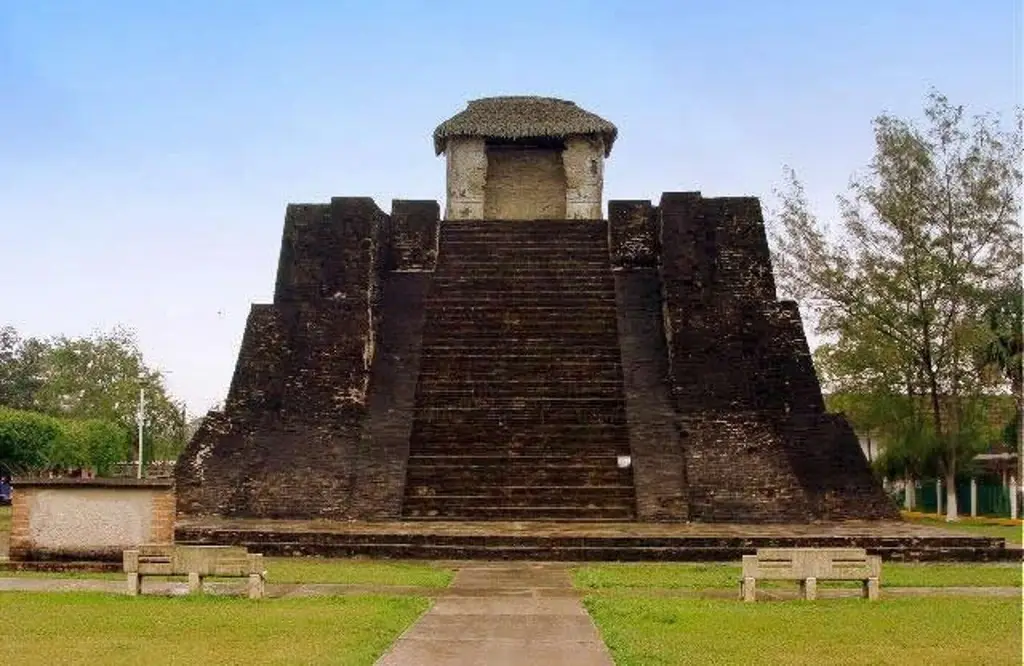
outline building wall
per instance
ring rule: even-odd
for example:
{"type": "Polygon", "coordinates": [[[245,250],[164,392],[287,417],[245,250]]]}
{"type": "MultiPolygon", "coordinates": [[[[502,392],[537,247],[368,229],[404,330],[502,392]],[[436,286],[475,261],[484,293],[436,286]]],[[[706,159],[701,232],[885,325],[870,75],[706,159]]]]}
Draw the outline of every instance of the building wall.
{"type": "Polygon", "coordinates": [[[398,516],[405,462],[399,435],[406,422],[401,405],[408,401],[409,375],[414,372],[415,315],[407,312],[427,290],[434,255],[438,207],[434,201],[393,203],[394,216],[385,215],[370,198],[338,197],[326,205],[290,205],[286,214],[274,303],[253,306],[244,333],[233,380],[223,412],[210,413],[175,466],[178,509],[183,514],[273,518],[363,519],[398,516]],[[421,272],[410,280],[394,279],[387,269],[421,272]]]}
{"type": "Polygon", "coordinates": [[[560,152],[553,149],[501,147],[487,147],[487,168],[484,192],[484,219],[507,220],[566,219],[566,174],[560,152]]]}
{"type": "Polygon", "coordinates": [[[71,479],[16,483],[13,496],[12,529],[10,550],[12,559],[100,559],[119,560],[122,550],[145,543],[168,543],[173,541],[175,492],[169,482],[97,479],[71,479]]]}
{"type": "Polygon", "coordinates": [[[566,218],[571,219],[602,219],[603,164],[604,160],[604,150],[603,141],[598,137],[571,137],[567,140],[565,150],[562,156],[566,181],[566,218]]]}
{"type": "Polygon", "coordinates": [[[445,219],[482,219],[484,215],[484,189],[488,166],[484,139],[472,137],[453,137],[448,141],[446,150],[447,170],[447,194],[445,219]]]}

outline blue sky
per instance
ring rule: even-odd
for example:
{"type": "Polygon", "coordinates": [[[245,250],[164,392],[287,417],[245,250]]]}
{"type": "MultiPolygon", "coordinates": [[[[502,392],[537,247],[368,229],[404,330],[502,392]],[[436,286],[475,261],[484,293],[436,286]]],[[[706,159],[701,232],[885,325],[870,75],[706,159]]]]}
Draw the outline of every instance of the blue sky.
{"type": "Polygon", "coordinates": [[[467,99],[498,94],[546,94],[570,99],[618,124],[620,136],[606,168],[606,198],[658,198],[663,190],[701,190],[707,195],[757,195],[768,201],[786,163],[796,167],[819,214],[830,215],[851,174],[869,161],[872,150],[871,119],[882,111],[916,117],[931,86],[975,111],[1009,112],[1021,99],[1022,4],[1019,0],[705,1],[645,2],[445,2],[209,1],[89,2],[0,0],[0,320],[27,335],[80,335],[121,324],[136,330],[148,361],[166,371],[169,388],[195,413],[222,399],[230,381],[249,304],[271,299],[285,205],[344,195],[372,196],[387,211],[393,198],[444,198],[444,163],[433,154],[430,135],[436,124],[462,109],[467,99]]]}

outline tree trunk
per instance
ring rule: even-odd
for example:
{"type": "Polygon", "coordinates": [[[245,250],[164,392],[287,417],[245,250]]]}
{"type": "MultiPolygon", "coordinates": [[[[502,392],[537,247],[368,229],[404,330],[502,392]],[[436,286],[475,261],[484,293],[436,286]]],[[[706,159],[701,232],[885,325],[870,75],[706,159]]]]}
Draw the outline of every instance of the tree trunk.
{"type": "Polygon", "coordinates": [[[1017,477],[1018,487],[1024,486],[1024,387],[1021,382],[1015,382],[1014,390],[1017,409],[1017,477]]]}
{"type": "Polygon", "coordinates": [[[947,465],[945,477],[946,493],[946,521],[955,521],[959,520],[958,514],[955,479],[955,461],[950,461],[947,465]]]}
{"type": "MultiPolygon", "coordinates": [[[[923,356],[924,363],[929,385],[929,390],[935,434],[942,451],[940,472],[944,473],[946,482],[946,493],[947,499],[946,518],[949,522],[957,520],[957,507],[955,485],[956,452],[951,442],[945,437],[941,413],[941,407],[940,390],[936,373],[933,367],[930,348],[926,347],[923,356]]],[[[926,326],[925,333],[929,331],[926,326]]]]}

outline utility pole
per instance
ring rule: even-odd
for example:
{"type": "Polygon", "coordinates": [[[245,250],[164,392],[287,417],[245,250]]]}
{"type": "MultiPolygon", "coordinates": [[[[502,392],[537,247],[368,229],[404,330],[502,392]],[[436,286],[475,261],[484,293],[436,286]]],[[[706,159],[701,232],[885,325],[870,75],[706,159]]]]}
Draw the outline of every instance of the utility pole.
{"type": "Polygon", "coordinates": [[[138,459],[137,478],[141,479],[143,475],[143,446],[145,403],[144,387],[140,385],[139,404],[137,419],[138,431],[138,459]]]}

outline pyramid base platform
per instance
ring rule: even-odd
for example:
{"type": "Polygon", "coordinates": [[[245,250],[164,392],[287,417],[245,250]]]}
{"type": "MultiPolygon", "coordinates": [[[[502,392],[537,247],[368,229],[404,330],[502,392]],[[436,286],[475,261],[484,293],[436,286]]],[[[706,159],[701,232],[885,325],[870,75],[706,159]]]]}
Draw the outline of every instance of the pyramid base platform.
{"type": "Polygon", "coordinates": [[[764,547],[861,547],[890,561],[963,562],[1021,560],[1020,548],[1008,548],[1003,538],[966,535],[939,528],[894,521],[756,525],[752,524],[576,523],[554,522],[475,522],[465,521],[339,522],[306,520],[228,519],[184,517],[176,522],[175,541],[186,544],[242,545],[269,556],[372,557],[386,559],[588,561],[735,561],[764,547]]]}

